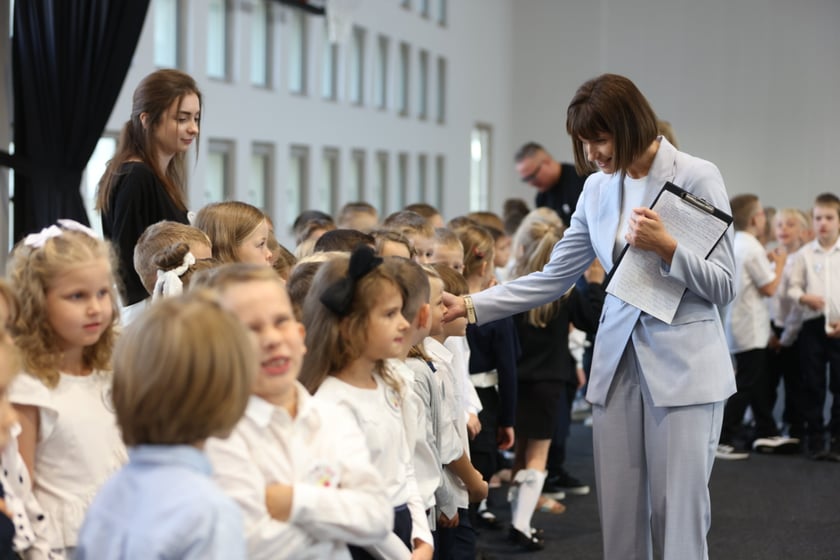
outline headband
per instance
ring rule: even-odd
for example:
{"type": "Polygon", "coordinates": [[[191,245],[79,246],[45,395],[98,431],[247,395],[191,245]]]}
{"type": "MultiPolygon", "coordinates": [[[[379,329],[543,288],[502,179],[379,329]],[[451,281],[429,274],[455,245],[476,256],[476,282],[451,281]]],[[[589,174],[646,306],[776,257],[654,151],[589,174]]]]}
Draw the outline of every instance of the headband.
{"type": "Polygon", "coordinates": [[[58,226],[54,225],[42,229],[39,233],[29,234],[24,238],[23,243],[26,246],[37,249],[43,248],[48,239],[61,236],[65,230],[75,231],[83,233],[95,239],[100,239],[95,231],[88,227],[76,221],[68,219],[58,219],[58,226]]]}
{"type": "Polygon", "coordinates": [[[378,266],[383,263],[383,259],[375,255],[374,250],[366,245],[361,245],[354,250],[351,256],[347,275],[336,281],[328,287],[320,297],[320,302],[338,316],[343,317],[349,313],[356,285],[358,281],[378,266]]]}
{"type": "Polygon", "coordinates": [[[166,271],[161,269],[157,270],[157,279],[153,291],[153,301],[166,297],[177,296],[183,292],[183,283],[180,278],[197,261],[191,252],[187,252],[184,257],[181,265],[173,269],[166,271]]]}

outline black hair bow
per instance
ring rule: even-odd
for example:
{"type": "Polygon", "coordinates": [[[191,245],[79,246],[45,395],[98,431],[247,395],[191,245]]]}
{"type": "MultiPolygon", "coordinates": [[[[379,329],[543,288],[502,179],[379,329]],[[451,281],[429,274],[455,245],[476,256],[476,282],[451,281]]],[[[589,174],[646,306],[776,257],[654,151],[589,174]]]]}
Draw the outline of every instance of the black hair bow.
{"type": "Polygon", "coordinates": [[[345,316],[349,313],[353,298],[356,282],[382,263],[383,259],[375,255],[374,250],[366,245],[360,245],[353,252],[351,256],[347,275],[330,285],[320,297],[320,301],[329,309],[340,317],[345,316]]]}

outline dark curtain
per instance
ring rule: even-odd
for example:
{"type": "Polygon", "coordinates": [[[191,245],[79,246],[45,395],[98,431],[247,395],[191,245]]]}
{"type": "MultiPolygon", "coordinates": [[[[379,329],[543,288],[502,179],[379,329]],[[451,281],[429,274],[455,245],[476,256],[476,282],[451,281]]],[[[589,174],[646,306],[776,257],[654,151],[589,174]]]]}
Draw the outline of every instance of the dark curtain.
{"type": "Polygon", "coordinates": [[[130,65],[149,5],[149,0],[17,0],[14,5],[12,65],[14,89],[14,133],[15,155],[10,159],[15,170],[14,221],[14,240],[51,224],[60,218],[70,218],[88,224],[80,189],[83,171],[105,127],[130,65]]]}

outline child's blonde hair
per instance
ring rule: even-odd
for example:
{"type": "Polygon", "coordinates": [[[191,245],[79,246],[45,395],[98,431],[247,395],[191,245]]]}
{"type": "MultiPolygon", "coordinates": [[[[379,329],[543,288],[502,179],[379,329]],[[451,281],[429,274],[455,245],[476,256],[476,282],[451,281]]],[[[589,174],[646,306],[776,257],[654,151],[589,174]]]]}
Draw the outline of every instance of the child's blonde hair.
{"type": "Polygon", "coordinates": [[[17,297],[10,285],[2,278],[0,278],[0,297],[5,301],[8,308],[8,324],[0,324],[0,338],[3,338],[2,333],[7,330],[11,331],[18,315],[18,304],[17,297]]]}
{"type": "Polygon", "coordinates": [[[155,262],[155,258],[158,253],[179,243],[185,243],[191,246],[195,244],[202,244],[212,247],[210,239],[204,232],[197,228],[177,222],[164,220],[148,226],[138,239],[134,250],[133,261],[134,267],[144,287],[151,296],[156,282],[159,267],[155,262]]]}
{"type": "Polygon", "coordinates": [[[469,287],[462,274],[445,264],[441,263],[437,263],[431,265],[443,282],[445,291],[453,295],[458,296],[469,294],[469,287]]]}
{"type": "Polygon", "coordinates": [[[21,369],[21,363],[19,349],[5,337],[0,336],[0,386],[8,387],[12,380],[21,369]]]}
{"type": "Polygon", "coordinates": [[[408,210],[404,210],[393,213],[387,217],[383,223],[383,228],[393,230],[401,233],[410,239],[418,235],[422,237],[432,238],[434,234],[434,229],[428,219],[415,211],[408,210]]]}
{"type": "Polygon", "coordinates": [[[17,297],[19,306],[17,318],[12,328],[16,343],[21,351],[25,370],[49,387],[55,387],[60,379],[59,368],[62,351],[57,345],[55,333],[47,318],[47,292],[55,278],[66,271],[94,260],[103,259],[109,263],[111,276],[109,287],[112,312],[111,322],[103,332],[96,343],[84,349],[82,356],[83,366],[93,369],[109,369],[111,355],[116,337],[115,328],[119,321],[119,313],[116,286],[116,258],[110,243],[83,232],[61,228],[61,233],[46,239],[41,246],[28,245],[26,240],[18,243],[13,251],[9,267],[9,279],[17,297]]]}
{"type": "MultiPolygon", "coordinates": [[[[526,275],[541,270],[550,259],[553,247],[562,238],[564,229],[561,222],[556,223],[540,220],[532,220],[522,224],[517,232],[517,236],[522,244],[522,251],[516,258],[512,272],[512,278],[526,275]]],[[[530,325],[543,329],[559,312],[572,288],[560,299],[527,311],[527,320],[530,325]]]]}
{"type": "Polygon", "coordinates": [[[209,204],[200,209],[196,216],[195,226],[202,230],[210,239],[212,243],[212,255],[224,263],[238,262],[237,249],[254,230],[263,223],[267,223],[267,217],[259,208],[240,201],[226,201],[209,204]]]}
{"type": "MultiPolygon", "coordinates": [[[[374,256],[370,248],[359,248],[351,255],[341,254],[322,264],[315,277],[303,305],[303,322],[306,329],[305,344],[308,350],[304,358],[299,380],[313,395],[327,376],[341,371],[363,355],[367,340],[369,314],[386,285],[390,285],[400,293],[400,285],[392,269],[382,265],[382,259],[374,256]],[[338,282],[350,282],[349,274],[351,258],[358,259],[369,256],[369,262],[361,267],[367,271],[351,283],[352,294],[347,309],[340,313],[327,307],[321,298],[334,290],[338,282]]],[[[376,365],[376,370],[390,386],[400,390],[399,382],[384,368],[384,361],[380,360],[376,365]]]]}
{"type": "Polygon", "coordinates": [[[205,294],[164,299],[152,306],[123,333],[114,353],[113,402],[124,442],[129,446],[145,444],[164,445],[192,445],[212,437],[226,437],[244,413],[251,391],[252,383],[258,367],[249,335],[240,321],[205,294]]]}
{"type": "Polygon", "coordinates": [[[195,276],[191,285],[191,289],[197,291],[209,289],[221,292],[230,286],[247,282],[266,281],[275,282],[285,291],[284,282],[272,268],[250,263],[226,263],[195,276]]]}
{"type": "Polygon", "coordinates": [[[475,274],[478,274],[483,264],[487,264],[488,270],[492,271],[493,267],[495,244],[495,240],[489,231],[485,227],[474,225],[467,225],[457,230],[456,231],[464,249],[464,264],[463,275],[467,278],[475,274]]]}

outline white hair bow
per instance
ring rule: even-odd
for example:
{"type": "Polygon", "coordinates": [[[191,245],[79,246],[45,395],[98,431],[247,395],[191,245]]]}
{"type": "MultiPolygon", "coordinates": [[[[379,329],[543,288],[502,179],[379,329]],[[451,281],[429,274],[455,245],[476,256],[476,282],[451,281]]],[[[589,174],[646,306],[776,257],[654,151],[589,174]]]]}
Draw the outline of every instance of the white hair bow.
{"type": "Polygon", "coordinates": [[[27,235],[24,239],[23,244],[36,249],[43,248],[47,240],[51,238],[61,236],[64,230],[69,230],[84,233],[93,238],[98,239],[96,232],[90,228],[76,221],[69,219],[58,219],[58,223],[60,227],[53,225],[43,229],[38,233],[27,235]]]}
{"type": "Polygon", "coordinates": [[[183,291],[183,283],[180,278],[196,261],[195,257],[191,252],[187,252],[180,266],[167,271],[157,270],[157,279],[153,291],[153,301],[166,297],[179,296],[183,291]]]}

